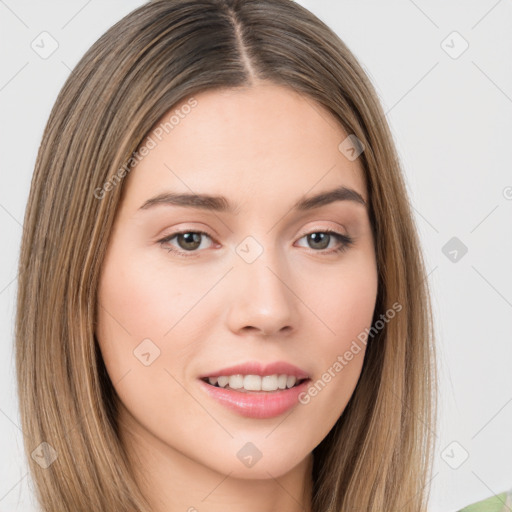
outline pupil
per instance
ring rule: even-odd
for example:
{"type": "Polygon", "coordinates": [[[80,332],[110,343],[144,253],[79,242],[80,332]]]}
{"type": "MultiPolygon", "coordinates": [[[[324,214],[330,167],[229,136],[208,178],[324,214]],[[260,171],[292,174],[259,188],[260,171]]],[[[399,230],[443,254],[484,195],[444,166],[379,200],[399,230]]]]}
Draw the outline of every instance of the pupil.
{"type": "Polygon", "coordinates": [[[182,233],[178,235],[178,241],[180,246],[185,249],[196,249],[199,247],[201,234],[199,233],[182,233]],[[180,241],[185,240],[185,245],[181,244],[180,241]],[[193,244],[191,245],[188,244],[193,244]]]}
{"type": "Polygon", "coordinates": [[[326,233],[320,233],[322,232],[317,233],[313,233],[307,236],[310,242],[312,241],[314,245],[320,243],[320,246],[314,247],[315,248],[325,249],[329,245],[329,241],[330,235],[326,233]],[[316,240],[319,239],[321,240],[316,240]]]}

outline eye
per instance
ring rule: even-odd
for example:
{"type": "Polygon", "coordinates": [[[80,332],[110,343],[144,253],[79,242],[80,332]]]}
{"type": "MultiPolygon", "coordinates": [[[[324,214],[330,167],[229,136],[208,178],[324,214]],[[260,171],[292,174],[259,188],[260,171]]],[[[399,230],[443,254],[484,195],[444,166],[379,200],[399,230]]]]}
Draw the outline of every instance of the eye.
{"type": "Polygon", "coordinates": [[[195,252],[201,247],[201,237],[205,236],[211,240],[211,238],[206,232],[198,231],[179,231],[171,234],[163,239],[159,240],[160,245],[169,252],[172,252],[179,256],[187,257],[190,256],[195,256],[195,252]],[[176,238],[179,247],[177,248],[169,242],[176,238]]]}
{"type": "Polygon", "coordinates": [[[322,252],[325,254],[329,254],[341,252],[347,250],[355,241],[350,237],[329,229],[324,230],[311,232],[300,238],[299,240],[305,238],[307,242],[314,251],[315,252],[322,252]],[[333,247],[331,245],[331,250],[325,251],[329,246],[333,240],[338,243],[333,247]]]}

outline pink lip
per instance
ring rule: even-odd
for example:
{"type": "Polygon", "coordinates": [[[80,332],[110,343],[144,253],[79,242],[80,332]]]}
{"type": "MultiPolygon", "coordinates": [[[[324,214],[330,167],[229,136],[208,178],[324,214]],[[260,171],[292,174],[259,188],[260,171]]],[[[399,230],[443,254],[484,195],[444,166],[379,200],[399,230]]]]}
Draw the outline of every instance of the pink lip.
{"type": "Polygon", "coordinates": [[[306,379],[300,384],[292,388],[273,392],[261,391],[249,392],[251,391],[242,392],[213,386],[202,380],[199,381],[202,388],[211,397],[234,412],[246,417],[260,419],[272,418],[280,415],[287,411],[299,403],[299,397],[300,393],[304,392],[309,384],[310,379],[306,379]]]}
{"type": "Polygon", "coordinates": [[[303,370],[291,364],[281,361],[274,362],[266,365],[265,365],[255,361],[228,367],[205,374],[198,378],[202,379],[210,377],[228,376],[240,374],[245,375],[257,375],[262,376],[279,374],[293,375],[299,380],[309,378],[309,375],[303,370]]]}

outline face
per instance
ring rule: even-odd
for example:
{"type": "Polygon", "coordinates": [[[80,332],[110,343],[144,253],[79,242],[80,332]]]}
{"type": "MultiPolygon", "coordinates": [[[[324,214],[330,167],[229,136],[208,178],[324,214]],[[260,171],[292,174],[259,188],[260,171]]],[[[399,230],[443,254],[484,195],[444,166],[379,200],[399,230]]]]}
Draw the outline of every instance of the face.
{"type": "Polygon", "coordinates": [[[337,148],[348,135],[322,106],[282,86],[262,84],[250,88],[203,92],[177,106],[162,118],[163,124],[178,110],[173,123],[156,128],[146,140],[142,158],[125,179],[123,196],[102,268],[99,291],[97,337],[108,372],[122,403],[120,418],[133,440],[164,454],[241,478],[264,478],[282,475],[305,459],[326,435],[343,412],[358,382],[364,357],[364,345],[353,348],[358,335],[371,325],[377,294],[377,272],[365,181],[358,159],[350,160],[337,148]],[[316,202],[311,198],[333,191],[339,192],[316,202]]]}

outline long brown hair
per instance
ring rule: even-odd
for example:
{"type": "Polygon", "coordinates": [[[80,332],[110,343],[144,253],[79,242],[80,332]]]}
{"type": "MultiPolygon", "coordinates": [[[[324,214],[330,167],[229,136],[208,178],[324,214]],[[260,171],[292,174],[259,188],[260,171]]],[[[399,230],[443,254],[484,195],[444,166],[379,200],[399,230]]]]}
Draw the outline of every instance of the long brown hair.
{"type": "Polygon", "coordinates": [[[114,25],[88,50],[67,80],[51,112],[37,158],[27,209],[20,258],[16,327],[16,364],[20,411],[29,463],[42,509],[47,512],[132,511],[150,510],[137,485],[119,439],[116,421],[118,398],[107,374],[94,335],[100,270],[121,196],[123,178],[138,147],[161,116],[180,101],[207,89],[248,86],[263,80],[287,86],[326,107],[349,134],[355,135],[365,147],[360,159],[367,184],[378,269],[378,292],[374,323],[397,301],[403,309],[369,340],[360,379],[346,409],[328,435],[314,450],[313,485],[313,511],[425,511],[428,495],[425,487],[430,478],[435,420],[436,374],[430,301],[423,260],[400,165],[386,120],[374,89],[355,57],[335,33],[307,10],[290,0],[156,0],[142,6],[114,25]],[[37,464],[36,450],[47,464],[37,464]]]}

